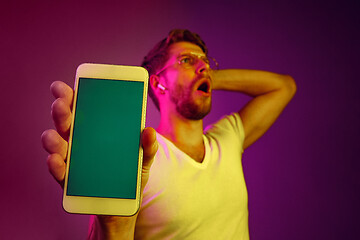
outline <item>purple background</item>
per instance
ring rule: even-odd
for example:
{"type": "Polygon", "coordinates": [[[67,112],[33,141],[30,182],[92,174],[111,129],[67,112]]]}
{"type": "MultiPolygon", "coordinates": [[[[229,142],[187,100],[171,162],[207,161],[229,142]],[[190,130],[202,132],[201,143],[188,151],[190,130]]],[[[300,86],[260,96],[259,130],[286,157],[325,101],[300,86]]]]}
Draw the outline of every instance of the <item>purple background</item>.
{"type": "MultiPolygon", "coordinates": [[[[84,239],[87,232],[88,217],[66,214],[61,207],[62,190],[48,172],[45,159],[47,155],[41,147],[40,136],[45,129],[51,128],[50,107],[53,100],[48,88],[52,81],[61,80],[73,86],[75,70],[80,63],[87,62],[138,65],[149,49],[173,28],[188,28],[200,34],[209,47],[211,56],[215,57],[223,68],[238,68],[259,69],[291,74],[295,79],[299,88],[296,96],[273,127],[255,144],[244,153],[245,174],[249,192],[250,232],[252,239],[359,239],[358,221],[360,196],[359,157],[355,152],[359,150],[359,76],[359,8],[354,1],[326,1],[314,3],[309,0],[296,2],[286,1],[196,1],[119,1],[98,3],[86,1],[79,3],[59,1],[14,1],[2,4],[0,12],[1,50],[1,158],[0,239],[84,239]]],[[[212,112],[204,122],[211,123],[222,115],[239,109],[248,98],[236,93],[216,92],[212,112]]],[[[150,100],[147,126],[157,126],[159,115],[150,100]]]]}

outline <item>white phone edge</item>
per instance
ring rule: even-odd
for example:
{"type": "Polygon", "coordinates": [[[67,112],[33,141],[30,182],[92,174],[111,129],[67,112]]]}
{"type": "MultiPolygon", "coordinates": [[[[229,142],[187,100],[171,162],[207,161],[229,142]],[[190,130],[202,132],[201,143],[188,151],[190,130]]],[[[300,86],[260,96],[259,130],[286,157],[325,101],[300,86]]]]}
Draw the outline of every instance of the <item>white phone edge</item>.
{"type": "MultiPolygon", "coordinates": [[[[63,197],[63,208],[66,212],[71,213],[83,214],[106,215],[129,216],[135,215],[140,210],[141,184],[141,174],[142,168],[143,150],[140,143],[139,149],[138,176],[137,180],[136,199],[101,198],[94,197],[72,196],[67,195],[68,174],[71,157],[71,150],[74,121],[75,117],[73,113],[72,117],[72,122],[70,130],[69,142],[67,156],[67,161],[63,197]]],[[[76,106],[76,99],[78,88],[79,78],[93,78],[119,80],[139,81],[144,82],[143,98],[143,102],[141,120],[141,133],[145,127],[146,107],[147,103],[148,79],[149,75],[145,68],[135,66],[115,65],[88,63],[84,63],[79,65],[76,72],[74,98],[73,107],[72,112],[74,113],[76,106]]]]}

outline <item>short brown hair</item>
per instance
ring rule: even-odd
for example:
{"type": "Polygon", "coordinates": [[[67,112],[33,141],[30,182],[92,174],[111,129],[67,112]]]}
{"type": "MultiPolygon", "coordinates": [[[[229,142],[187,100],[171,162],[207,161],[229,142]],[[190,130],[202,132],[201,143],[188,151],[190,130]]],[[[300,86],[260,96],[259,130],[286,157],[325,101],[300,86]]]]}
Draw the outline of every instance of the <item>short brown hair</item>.
{"type": "MultiPolygon", "coordinates": [[[[168,50],[171,45],[178,42],[190,42],[195,44],[199,46],[207,56],[208,50],[204,42],[197,33],[194,33],[188,30],[184,29],[175,29],[170,31],[167,37],[162,40],[145,56],[141,65],[143,67],[148,71],[150,76],[156,73],[160,69],[162,68],[168,59],[168,50]]],[[[149,94],[159,111],[159,104],[158,100],[151,87],[149,87],[149,94]]]]}

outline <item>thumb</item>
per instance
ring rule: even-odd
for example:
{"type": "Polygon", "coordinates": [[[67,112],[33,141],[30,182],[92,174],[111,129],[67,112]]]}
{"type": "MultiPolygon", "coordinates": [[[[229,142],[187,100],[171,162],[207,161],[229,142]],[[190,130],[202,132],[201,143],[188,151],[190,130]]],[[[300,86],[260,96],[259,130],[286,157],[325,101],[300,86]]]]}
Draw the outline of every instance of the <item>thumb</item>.
{"type": "Polygon", "coordinates": [[[143,156],[142,177],[142,182],[143,188],[146,184],[149,176],[150,169],[154,159],[154,157],[157,151],[158,147],[158,143],[156,139],[156,131],[152,128],[149,127],[144,129],[141,138],[143,150],[143,156]]]}

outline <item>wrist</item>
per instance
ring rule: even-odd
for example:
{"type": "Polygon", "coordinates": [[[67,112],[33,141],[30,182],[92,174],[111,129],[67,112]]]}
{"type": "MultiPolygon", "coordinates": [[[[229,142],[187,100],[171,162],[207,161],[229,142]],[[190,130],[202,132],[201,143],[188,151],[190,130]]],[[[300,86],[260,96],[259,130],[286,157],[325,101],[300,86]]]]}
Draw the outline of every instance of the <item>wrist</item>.
{"type": "Polygon", "coordinates": [[[218,90],[220,86],[219,87],[218,74],[219,74],[219,70],[211,70],[210,72],[210,76],[212,83],[212,90],[218,90]]]}
{"type": "Polygon", "coordinates": [[[135,226],[137,217],[137,213],[136,215],[130,217],[108,216],[92,216],[91,219],[88,239],[94,240],[113,239],[133,239],[134,237],[135,226]]]}

